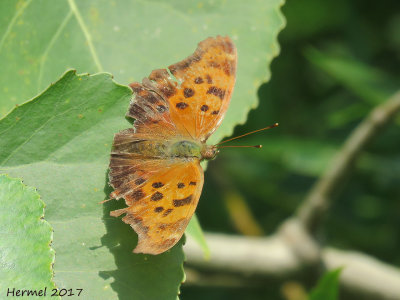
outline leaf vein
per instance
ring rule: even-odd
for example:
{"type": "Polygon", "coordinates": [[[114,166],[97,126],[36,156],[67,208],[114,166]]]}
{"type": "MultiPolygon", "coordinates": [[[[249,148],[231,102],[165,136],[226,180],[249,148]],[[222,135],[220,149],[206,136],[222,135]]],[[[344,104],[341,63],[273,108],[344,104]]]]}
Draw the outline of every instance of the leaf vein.
{"type": "Polygon", "coordinates": [[[72,10],[70,10],[64,19],[60,24],[58,28],[52,38],[51,38],[49,43],[42,55],[40,63],[39,71],[37,88],[37,92],[40,92],[40,87],[42,83],[44,65],[48,55],[55,42],[67,24],[70,19],[72,15],[72,10]]]}
{"type": "Polygon", "coordinates": [[[32,1],[33,0],[29,0],[23,4],[22,5],[15,13],[8,26],[1,40],[0,41],[0,53],[6,39],[10,33],[14,25],[19,17],[23,12],[29,5],[32,1]]]}
{"type": "Polygon", "coordinates": [[[101,72],[103,69],[92,41],[92,37],[84,21],[74,0],[68,0],[71,9],[75,16],[88,44],[89,50],[91,55],[93,59],[98,72],[101,72]]]}

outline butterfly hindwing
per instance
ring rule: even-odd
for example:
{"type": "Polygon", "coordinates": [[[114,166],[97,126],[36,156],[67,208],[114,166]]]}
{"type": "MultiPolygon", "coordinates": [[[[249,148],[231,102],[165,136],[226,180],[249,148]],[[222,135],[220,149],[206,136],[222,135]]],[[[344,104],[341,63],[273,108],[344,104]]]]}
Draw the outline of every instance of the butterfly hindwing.
{"type": "Polygon", "coordinates": [[[129,207],[111,212],[111,216],[117,216],[126,213],[122,220],[131,225],[138,235],[138,244],[134,251],[136,253],[142,253],[159,254],[169,249],[179,241],[185,231],[186,227],[196,208],[201,192],[203,184],[203,172],[198,161],[193,161],[189,162],[176,162],[162,168],[158,168],[158,172],[153,174],[142,183],[125,194],[125,198],[129,207]]]}
{"type": "MultiPolygon", "coordinates": [[[[133,202],[127,199],[127,194],[134,191],[161,169],[166,169],[176,162],[173,159],[165,157],[164,149],[168,143],[166,140],[159,136],[145,133],[137,133],[132,127],[121,131],[114,136],[113,144],[110,161],[110,170],[109,174],[110,184],[115,190],[110,196],[117,199],[125,198],[127,205],[131,205],[133,202]]],[[[129,198],[132,198],[132,194],[130,194],[129,198]]]]}

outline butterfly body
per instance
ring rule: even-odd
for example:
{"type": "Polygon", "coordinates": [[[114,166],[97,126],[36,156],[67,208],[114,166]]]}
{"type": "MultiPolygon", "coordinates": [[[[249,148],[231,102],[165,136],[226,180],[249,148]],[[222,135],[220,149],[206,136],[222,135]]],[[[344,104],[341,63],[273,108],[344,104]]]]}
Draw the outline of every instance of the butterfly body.
{"type": "Polygon", "coordinates": [[[196,159],[200,160],[207,159],[214,159],[218,151],[217,151],[216,147],[204,143],[200,143],[194,140],[187,140],[187,139],[167,141],[154,140],[150,138],[149,140],[141,140],[122,144],[114,147],[113,151],[126,151],[130,153],[134,153],[139,156],[145,159],[155,158],[164,159],[196,159]]]}
{"type": "Polygon", "coordinates": [[[236,49],[229,37],[217,37],[200,42],[194,54],[182,61],[168,67],[170,72],[164,69],[152,71],[148,78],[144,78],[142,83],[135,82],[129,85],[136,94],[128,109],[127,116],[135,119],[133,127],[115,134],[111,155],[109,176],[111,185],[114,189],[110,196],[117,199],[124,198],[128,207],[110,212],[112,216],[126,215],[121,219],[130,225],[138,233],[138,244],[134,250],[135,253],[159,254],[169,249],[179,241],[196,208],[203,187],[204,177],[200,162],[205,159],[214,159],[218,152],[216,145],[206,145],[206,140],[219,126],[228,107],[235,81],[236,63],[236,49]]]}

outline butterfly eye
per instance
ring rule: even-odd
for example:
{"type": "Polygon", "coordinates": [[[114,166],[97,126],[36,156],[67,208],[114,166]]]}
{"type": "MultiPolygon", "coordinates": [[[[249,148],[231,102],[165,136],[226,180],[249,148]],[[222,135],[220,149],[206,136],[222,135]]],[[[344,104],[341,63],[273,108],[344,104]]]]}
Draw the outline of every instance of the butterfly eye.
{"type": "Polygon", "coordinates": [[[220,151],[216,149],[213,149],[213,154],[212,159],[215,159],[217,155],[220,151]]]}

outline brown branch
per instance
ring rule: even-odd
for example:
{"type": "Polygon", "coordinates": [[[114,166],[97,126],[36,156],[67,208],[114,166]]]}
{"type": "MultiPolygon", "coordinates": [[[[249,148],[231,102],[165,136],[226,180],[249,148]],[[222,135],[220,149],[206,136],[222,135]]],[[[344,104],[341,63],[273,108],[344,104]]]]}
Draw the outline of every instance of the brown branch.
{"type": "Polygon", "coordinates": [[[312,233],[318,226],[320,221],[327,209],[334,195],[341,187],[344,181],[351,171],[354,163],[358,155],[371,140],[380,132],[382,127],[390,121],[400,109],[400,91],[398,91],[387,101],[373,109],[367,118],[364,119],[347,139],[343,147],[333,160],[320,179],[315,184],[308,195],[305,200],[299,208],[297,214],[298,217],[307,229],[312,233]]]}
{"type": "MultiPolygon", "coordinates": [[[[187,238],[187,243],[184,247],[188,266],[190,271],[187,275],[187,284],[213,286],[240,286],[248,282],[252,286],[258,282],[260,286],[265,285],[265,278],[280,279],[289,279],[305,270],[304,258],[298,255],[293,249],[294,244],[298,244],[299,240],[294,241],[280,234],[265,238],[233,236],[221,234],[213,234],[207,233],[206,237],[211,253],[210,260],[205,260],[202,251],[195,241],[187,238]],[[209,273],[204,274],[205,269],[209,273]],[[254,276],[260,280],[254,280],[254,276]],[[209,271],[213,271],[212,275],[209,271]]],[[[400,300],[400,269],[388,265],[360,252],[339,250],[332,248],[324,248],[321,252],[321,260],[328,270],[344,267],[340,279],[343,291],[352,294],[358,299],[400,300]]],[[[311,251],[317,250],[311,246],[311,251]]]]}

